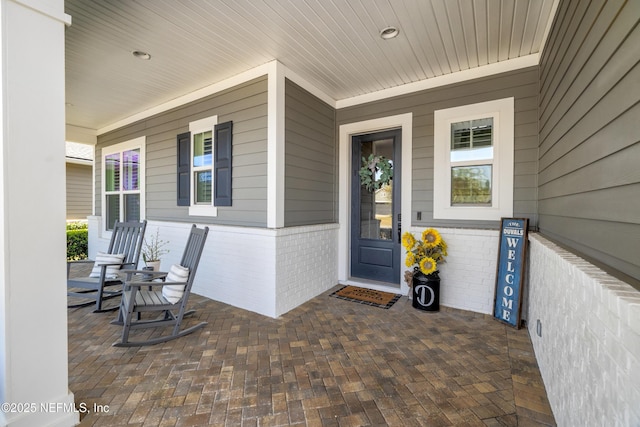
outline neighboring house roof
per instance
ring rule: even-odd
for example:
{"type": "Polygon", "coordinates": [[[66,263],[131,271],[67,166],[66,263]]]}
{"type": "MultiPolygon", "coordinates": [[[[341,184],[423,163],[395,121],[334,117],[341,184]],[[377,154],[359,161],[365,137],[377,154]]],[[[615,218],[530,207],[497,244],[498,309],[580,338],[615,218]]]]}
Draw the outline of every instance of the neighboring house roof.
{"type": "Polygon", "coordinates": [[[94,159],[94,147],[91,145],[66,141],[66,160],[68,161],[82,163],[91,163],[94,159]]]}

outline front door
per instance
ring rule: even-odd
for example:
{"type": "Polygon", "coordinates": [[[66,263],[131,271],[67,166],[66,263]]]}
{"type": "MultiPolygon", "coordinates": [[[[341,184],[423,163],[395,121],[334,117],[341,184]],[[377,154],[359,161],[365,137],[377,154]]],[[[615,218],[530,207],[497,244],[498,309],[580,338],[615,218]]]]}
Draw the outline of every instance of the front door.
{"type": "Polygon", "coordinates": [[[400,279],[400,177],[401,129],[397,129],[352,137],[352,174],[351,229],[351,277],[360,278],[399,284],[400,279]],[[374,172],[369,173],[369,178],[377,181],[377,185],[369,188],[365,186],[367,178],[361,177],[360,170],[364,167],[371,171],[374,164],[364,165],[363,158],[368,162],[372,157],[379,162],[374,172]],[[392,170],[393,178],[384,184],[385,168],[392,170]],[[379,161],[386,162],[386,167],[379,161]]]}

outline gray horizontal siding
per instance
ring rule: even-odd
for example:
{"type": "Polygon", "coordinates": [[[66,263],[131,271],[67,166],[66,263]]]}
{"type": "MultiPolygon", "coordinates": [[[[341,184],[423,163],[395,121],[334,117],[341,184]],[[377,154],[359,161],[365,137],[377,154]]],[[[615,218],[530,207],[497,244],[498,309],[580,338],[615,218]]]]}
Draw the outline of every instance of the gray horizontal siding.
{"type": "MultiPolygon", "coordinates": [[[[213,95],[209,96],[103,135],[98,136],[97,159],[101,159],[101,148],[142,136],[146,136],[146,218],[152,220],[178,221],[264,227],[267,221],[267,86],[266,76],[213,95]],[[219,123],[233,120],[233,205],[229,207],[218,207],[218,217],[196,217],[188,215],[188,207],[176,206],[176,135],[188,131],[189,122],[217,114],[219,123]]],[[[96,174],[98,192],[100,189],[101,163],[96,174]]],[[[99,204],[97,214],[101,212],[99,204]]]]}
{"type": "Polygon", "coordinates": [[[92,177],[93,169],[91,165],[82,165],[71,163],[66,163],[66,220],[72,220],[85,219],[92,214],[92,196],[93,190],[92,177]]]}
{"type": "Polygon", "coordinates": [[[540,88],[539,219],[540,231],[558,242],[635,279],[640,281],[640,167],[640,136],[638,125],[640,118],[640,51],[637,46],[640,39],[640,3],[618,0],[599,0],[590,2],[561,2],[541,63],[540,88]]]}
{"type": "Polygon", "coordinates": [[[290,81],[286,79],[285,94],[285,226],[297,226],[336,222],[337,218],[337,150],[335,134],[335,113],[334,109],[290,81]]]}
{"type": "Polygon", "coordinates": [[[514,216],[529,218],[531,227],[537,226],[537,206],[538,114],[538,67],[526,69],[415,93],[364,105],[337,110],[338,125],[409,112],[413,112],[413,143],[412,164],[402,166],[412,168],[412,187],[411,226],[417,226],[498,228],[499,221],[433,220],[433,190],[434,180],[433,157],[434,111],[459,106],[509,97],[515,97],[515,113],[514,216]],[[417,212],[421,212],[421,221],[417,220],[417,212]]]}

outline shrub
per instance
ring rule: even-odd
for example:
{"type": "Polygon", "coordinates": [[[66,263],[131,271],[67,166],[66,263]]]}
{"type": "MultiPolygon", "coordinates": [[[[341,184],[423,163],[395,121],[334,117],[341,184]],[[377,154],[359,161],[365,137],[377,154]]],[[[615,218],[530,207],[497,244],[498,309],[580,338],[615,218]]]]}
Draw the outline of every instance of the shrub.
{"type": "Polygon", "coordinates": [[[67,222],[66,227],[66,231],[73,230],[84,230],[88,229],[88,223],[85,221],[74,221],[72,222],[67,222]]]}
{"type": "Polygon", "coordinates": [[[75,260],[86,259],[88,256],[88,230],[86,227],[83,229],[70,229],[67,226],[67,260],[75,260]]]}

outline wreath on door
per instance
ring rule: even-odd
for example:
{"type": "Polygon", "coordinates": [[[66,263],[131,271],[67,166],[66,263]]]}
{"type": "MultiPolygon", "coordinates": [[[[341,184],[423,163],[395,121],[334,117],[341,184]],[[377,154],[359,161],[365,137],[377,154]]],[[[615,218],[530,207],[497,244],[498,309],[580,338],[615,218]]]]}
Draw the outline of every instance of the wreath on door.
{"type": "Polygon", "coordinates": [[[383,156],[375,156],[374,154],[370,154],[368,158],[362,157],[362,166],[360,169],[359,174],[361,182],[361,185],[371,192],[377,191],[377,190],[390,183],[393,177],[393,173],[392,162],[383,156]]]}

